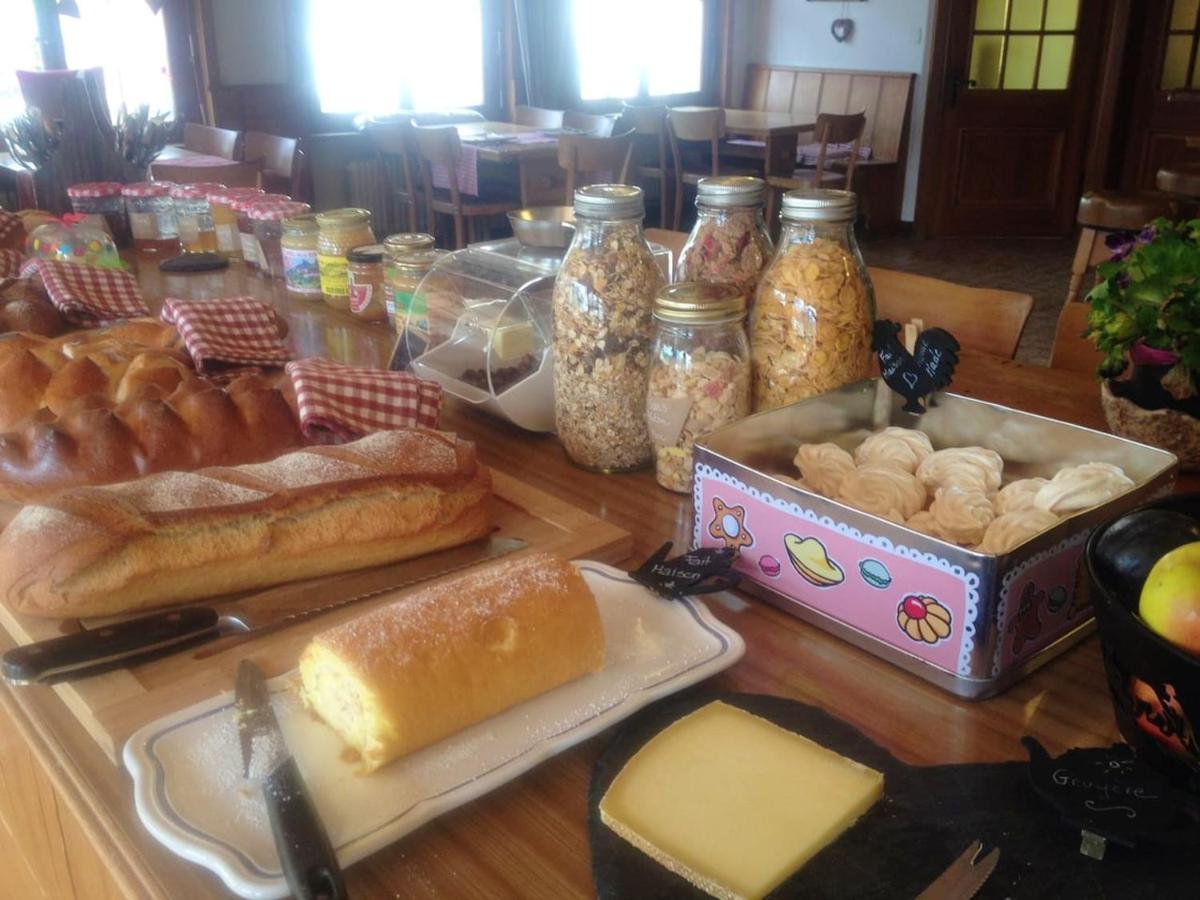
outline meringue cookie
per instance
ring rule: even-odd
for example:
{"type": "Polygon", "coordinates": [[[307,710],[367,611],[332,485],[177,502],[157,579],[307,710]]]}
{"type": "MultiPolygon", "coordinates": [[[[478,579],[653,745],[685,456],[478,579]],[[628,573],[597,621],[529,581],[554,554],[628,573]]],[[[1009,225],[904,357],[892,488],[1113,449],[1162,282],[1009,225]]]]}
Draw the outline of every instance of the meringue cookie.
{"type": "Polygon", "coordinates": [[[1050,528],[1060,521],[1059,517],[1053,513],[1034,507],[1028,507],[999,516],[992,521],[976,549],[980,552],[998,554],[1007,553],[1034,536],[1050,528]]]}
{"type": "Polygon", "coordinates": [[[1048,479],[1037,477],[1016,480],[1001,488],[994,501],[996,515],[1000,516],[1023,509],[1032,508],[1034,504],[1034,498],[1042,486],[1048,483],[1048,479]]]}
{"type": "Polygon", "coordinates": [[[1001,457],[994,451],[980,447],[953,448],[936,451],[926,458],[916,470],[916,476],[929,491],[944,486],[955,486],[980,491],[990,495],[996,493],[1000,486],[1003,464],[1001,457]]]}
{"type": "Polygon", "coordinates": [[[932,453],[933,449],[929,439],[925,433],[915,430],[892,426],[866,438],[855,450],[854,459],[858,465],[891,465],[911,473],[915,472],[920,463],[932,453]]]}
{"type": "Polygon", "coordinates": [[[935,520],[932,514],[929,510],[920,510],[905,522],[905,526],[926,535],[940,539],[946,539],[939,529],[935,520]]]}
{"type": "Polygon", "coordinates": [[[1134,486],[1134,482],[1117,466],[1105,463],[1088,463],[1062,469],[1035,495],[1034,504],[1038,509],[1064,516],[1096,506],[1134,486]]]}
{"type": "Polygon", "coordinates": [[[986,494],[979,490],[952,485],[938,487],[929,511],[941,538],[965,546],[979,544],[995,516],[992,503],[986,494]]]}
{"type": "Polygon", "coordinates": [[[844,478],[856,469],[854,460],[847,451],[832,443],[804,444],[798,448],[794,458],[794,464],[799,470],[806,488],[827,497],[836,497],[844,478]]]}
{"type": "Polygon", "coordinates": [[[862,511],[874,514],[901,524],[923,508],[927,499],[926,491],[913,475],[893,467],[870,465],[859,468],[846,476],[841,485],[837,499],[862,511]]]}

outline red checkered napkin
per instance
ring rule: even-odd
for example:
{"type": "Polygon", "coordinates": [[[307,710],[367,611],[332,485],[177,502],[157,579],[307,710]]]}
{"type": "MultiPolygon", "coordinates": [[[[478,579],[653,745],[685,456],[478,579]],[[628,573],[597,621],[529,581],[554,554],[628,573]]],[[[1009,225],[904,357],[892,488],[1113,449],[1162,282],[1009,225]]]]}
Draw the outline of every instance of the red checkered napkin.
{"type": "MultiPolygon", "coordinates": [[[[124,270],[68,263],[46,259],[37,260],[36,272],[40,275],[48,297],[68,321],[74,324],[89,327],[146,315],[150,312],[144,302],[135,277],[124,270]]],[[[21,268],[23,276],[31,267],[27,265],[21,268]]]]}
{"type": "Polygon", "coordinates": [[[269,306],[250,297],[240,297],[207,300],[165,299],[161,315],[162,319],[176,326],[198,371],[204,372],[215,364],[248,365],[281,365],[291,357],[280,338],[273,312],[269,306]]]}
{"type": "Polygon", "coordinates": [[[19,250],[11,249],[0,249],[0,278],[18,277],[20,272],[23,255],[19,250]]]}
{"type": "Polygon", "coordinates": [[[347,366],[322,359],[311,358],[288,363],[285,369],[294,386],[303,433],[311,440],[338,443],[349,441],[373,432],[411,427],[435,428],[439,420],[442,390],[441,384],[420,379],[409,373],[347,366]]]}
{"type": "Polygon", "coordinates": [[[22,221],[20,217],[4,210],[0,210],[0,247],[6,246],[8,243],[15,240],[16,233],[22,226],[22,221]]]}

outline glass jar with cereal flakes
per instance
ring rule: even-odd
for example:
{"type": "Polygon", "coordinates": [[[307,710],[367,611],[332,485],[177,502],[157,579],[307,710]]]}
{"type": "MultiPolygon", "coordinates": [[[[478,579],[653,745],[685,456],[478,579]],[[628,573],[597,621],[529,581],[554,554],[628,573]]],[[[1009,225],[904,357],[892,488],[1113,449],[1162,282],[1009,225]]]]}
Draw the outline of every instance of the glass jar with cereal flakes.
{"type": "Polygon", "coordinates": [[[750,414],[750,351],[744,328],[746,298],[733,286],[686,282],[669,285],[658,294],[654,309],[655,334],[647,400],[647,422],[655,453],[657,482],[666,489],[683,493],[691,492],[693,444],[696,438],[750,414]]]}
{"type": "Polygon", "coordinates": [[[765,185],[761,179],[747,176],[720,176],[700,179],[697,188],[697,220],[679,258],[676,274],[676,281],[696,281],[731,285],[748,297],[752,297],[762,272],[772,257],[773,248],[764,219],[765,185]]]}
{"type": "Polygon", "coordinates": [[[640,188],[621,185],[591,185],[575,191],[576,232],[554,283],[554,342],[555,411],[557,432],[570,460],[584,467],[605,472],[629,471],[648,465],[654,456],[644,413],[651,352],[653,302],[665,281],[643,234],[644,199],[640,188]]]}
{"type": "Polygon", "coordinates": [[[761,279],[750,319],[754,410],[761,411],[786,405],[871,376],[871,335],[875,312],[873,289],[855,239],[853,226],[857,196],[849,191],[813,190],[786,192],[782,202],[782,232],[776,253],[761,279]]]}

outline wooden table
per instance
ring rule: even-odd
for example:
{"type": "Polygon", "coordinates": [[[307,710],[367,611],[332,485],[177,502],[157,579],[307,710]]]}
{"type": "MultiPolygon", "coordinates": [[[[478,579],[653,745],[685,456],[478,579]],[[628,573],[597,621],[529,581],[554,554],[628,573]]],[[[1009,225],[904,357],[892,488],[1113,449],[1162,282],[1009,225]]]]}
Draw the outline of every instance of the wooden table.
{"type": "Polygon", "coordinates": [[[799,135],[804,132],[812,132],[816,126],[815,121],[790,112],[778,112],[725,108],[726,131],[730,135],[764,142],[764,149],[743,145],[727,145],[723,148],[736,155],[748,156],[764,159],[765,174],[790,176],[795,170],[799,135]]]}
{"type": "MultiPolygon", "coordinates": [[[[552,131],[506,122],[487,121],[458,124],[454,126],[458,131],[461,139],[474,147],[480,164],[492,167],[491,177],[504,176],[504,170],[515,169],[522,206],[527,207],[564,204],[565,175],[558,165],[558,140],[552,131]],[[550,139],[533,142],[488,142],[480,140],[485,136],[498,135],[507,136],[521,134],[543,134],[550,139]]],[[[488,173],[480,172],[480,184],[488,173]]]]}
{"type": "MultiPolygon", "coordinates": [[[[1117,736],[1095,637],[1087,640],[1000,696],[977,704],[960,700],[757,600],[731,603],[709,600],[713,612],[746,638],[745,658],[710,683],[716,689],[784,695],[823,707],[846,720],[905,761],[921,764],[1015,760],[1025,757],[1018,738],[1032,733],[1054,754],[1070,747],[1112,742],[1117,736]]],[[[128,775],[114,768],[49,689],[0,687],[0,824],[0,873],[8,896],[59,898],[129,896],[184,900],[224,896],[216,876],[167,852],[141,825],[134,812],[128,775]]],[[[501,789],[443,817],[349,870],[348,883],[354,897],[585,897],[593,895],[586,824],[586,796],[592,765],[607,741],[603,735],[554,758],[501,789]]],[[[450,401],[443,425],[477,442],[486,462],[633,532],[636,554],[644,558],[666,538],[685,544],[690,537],[690,500],[658,489],[650,473],[621,476],[592,475],[567,464],[555,437],[528,434],[450,401]]],[[[1089,375],[1029,366],[964,350],[954,387],[962,393],[1095,427],[1104,427],[1097,386],[1089,375]]],[[[288,300],[278,286],[246,274],[239,264],[212,286],[271,299],[290,323],[292,345],[306,353],[324,348],[337,358],[360,363],[380,363],[393,342],[387,327],[368,326],[318,305],[288,300]]],[[[143,270],[142,285],[150,296],[193,289],[143,270]]]]}

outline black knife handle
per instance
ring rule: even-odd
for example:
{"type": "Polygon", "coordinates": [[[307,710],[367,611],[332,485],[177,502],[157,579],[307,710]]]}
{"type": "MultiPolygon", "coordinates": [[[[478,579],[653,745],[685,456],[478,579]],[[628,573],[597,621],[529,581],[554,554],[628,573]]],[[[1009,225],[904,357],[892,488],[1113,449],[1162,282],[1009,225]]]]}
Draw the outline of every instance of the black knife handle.
{"type": "Polygon", "coordinates": [[[334,851],[305,785],[294,758],[290,757],[265,777],[263,790],[275,843],[287,883],[297,900],[345,900],[348,896],[334,851]]]}
{"type": "Polygon", "coordinates": [[[17,684],[48,683],[103,672],[145,658],[177,650],[194,641],[217,634],[219,615],[215,609],[204,607],[188,607],[158,613],[21,646],[8,651],[3,656],[0,670],[7,681],[17,684]]]}

